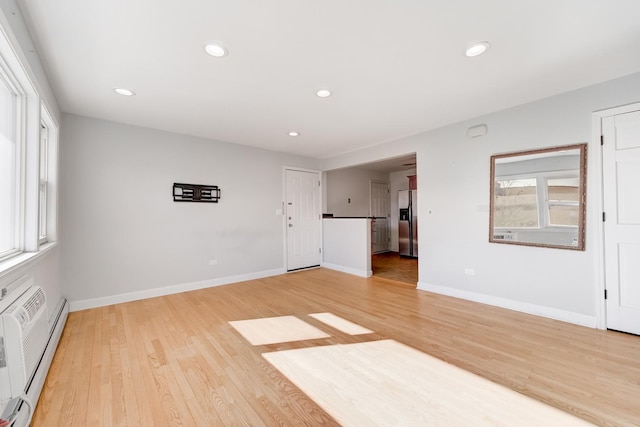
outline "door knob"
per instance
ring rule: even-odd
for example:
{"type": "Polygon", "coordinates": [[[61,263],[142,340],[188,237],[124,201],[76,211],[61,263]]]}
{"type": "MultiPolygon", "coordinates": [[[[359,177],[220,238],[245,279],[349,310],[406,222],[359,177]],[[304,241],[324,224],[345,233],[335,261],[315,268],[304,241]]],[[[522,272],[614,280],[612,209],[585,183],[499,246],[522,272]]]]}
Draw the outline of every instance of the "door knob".
{"type": "Polygon", "coordinates": [[[293,224],[288,224],[289,228],[293,227],[293,224]]]}

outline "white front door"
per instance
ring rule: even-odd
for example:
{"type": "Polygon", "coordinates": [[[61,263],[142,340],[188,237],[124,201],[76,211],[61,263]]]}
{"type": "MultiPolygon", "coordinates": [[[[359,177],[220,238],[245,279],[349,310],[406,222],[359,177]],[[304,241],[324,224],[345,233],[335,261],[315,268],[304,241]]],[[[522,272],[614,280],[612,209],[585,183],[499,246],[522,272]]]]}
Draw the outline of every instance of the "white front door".
{"type": "Polygon", "coordinates": [[[287,249],[287,271],[317,266],[321,264],[321,240],[320,173],[286,169],[285,174],[286,189],[285,218],[287,249]]]}
{"type": "Polygon", "coordinates": [[[607,328],[636,334],[640,334],[640,110],[603,118],[602,124],[603,136],[603,179],[605,220],[604,224],[605,256],[606,316],[607,328]]]}

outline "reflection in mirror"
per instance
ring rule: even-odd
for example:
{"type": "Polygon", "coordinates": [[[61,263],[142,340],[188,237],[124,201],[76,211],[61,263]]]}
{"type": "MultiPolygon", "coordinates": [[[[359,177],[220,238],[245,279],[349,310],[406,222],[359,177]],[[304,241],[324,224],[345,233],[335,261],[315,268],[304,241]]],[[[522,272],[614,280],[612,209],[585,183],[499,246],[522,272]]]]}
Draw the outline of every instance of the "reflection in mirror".
{"type": "Polygon", "coordinates": [[[586,143],[567,146],[491,156],[491,189],[490,212],[490,242],[584,250],[586,154],[586,143]]]}

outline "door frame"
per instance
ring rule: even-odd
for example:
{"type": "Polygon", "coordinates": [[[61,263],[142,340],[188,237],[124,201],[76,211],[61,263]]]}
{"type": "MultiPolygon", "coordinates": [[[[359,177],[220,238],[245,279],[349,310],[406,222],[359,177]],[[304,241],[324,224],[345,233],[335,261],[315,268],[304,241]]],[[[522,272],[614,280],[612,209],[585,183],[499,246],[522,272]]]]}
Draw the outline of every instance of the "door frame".
{"type": "Polygon", "coordinates": [[[603,136],[602,121],[604,118],[640,110],[640,103],[633,103],[625,105],[596,111],[592,113],[592,130],[591,147],[589,147],[589,156],[593,159],[589,162],[595,173],[595,183],[594,187],[596,188],[595,217],[594,225],[590,227],[591,231],[595,238],[594,264],[596,267],[596,285],[594,290],[595,294],[596,310],[596,329],[607,329],[606,304],[604,297],[604,293],[606,288],[605,271],[605,230],[604,223],[601,218],[604,211],[604,175],[603,152],[601,141],[603,136]]]}
{"type": "MultiPolygon", "coordinates": [[[[319,200],[320,214],[321,216],[324,208],[323,203],[323,189],[324,185],[323,180],[323,175],[321,171],[313,169],[309,169],[291,166],[282,166],[282,198],[281,207],[279,210],[281,217],[283,245],[283,269],[285,273],[291,273],[299,270],[288,271],[288,245],[286,209],[287,191],[287,171],[294,171],[312,173],[317,174],[320,183],[319,192],[319,200]]],[[[321,253],[320,260],[320,266],[322,266],[324,259],[323,236],[323,227],[322,216],[320,219],[320,249],[321,253]]]]}

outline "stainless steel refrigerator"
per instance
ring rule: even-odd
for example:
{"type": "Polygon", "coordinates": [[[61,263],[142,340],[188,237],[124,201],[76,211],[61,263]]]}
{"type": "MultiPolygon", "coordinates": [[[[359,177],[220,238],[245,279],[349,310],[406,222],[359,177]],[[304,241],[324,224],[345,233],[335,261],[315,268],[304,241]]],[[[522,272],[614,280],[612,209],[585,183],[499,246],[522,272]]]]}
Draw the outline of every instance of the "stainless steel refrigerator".
{"type": "Polygon", "coordinates": [[[417,190],[401,190],[398,192],[399,212],[399,254],[403,256],[418,257],[418,244],[417,221],[417,190]]]}

